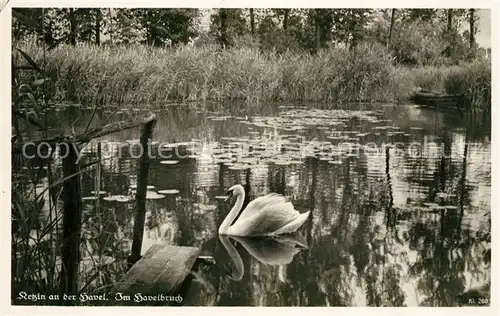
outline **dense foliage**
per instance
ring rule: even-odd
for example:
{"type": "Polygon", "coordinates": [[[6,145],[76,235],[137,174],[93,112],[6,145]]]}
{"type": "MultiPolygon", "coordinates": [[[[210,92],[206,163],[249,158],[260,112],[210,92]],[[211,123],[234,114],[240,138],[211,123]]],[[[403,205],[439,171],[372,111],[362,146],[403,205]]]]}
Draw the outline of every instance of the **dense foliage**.
{"type": "Polygon", "coordinates": [[[100,44],[145,44],[158,46],[194,43],[198,45],[217,44],[227,48],[231,46],[246,46],[257,47],[264,51],[318,52],[322,48],[343,47],[351,48],[364,41],[377,42],[388,47],[399,63],[413,65],[455,64],[479,54],[485,54],[484,49],[478,49],[474,36],[477,31],[477,17],[473,10],[455,9],[267,9],[116,9],[94,8],[24,8],[14,10],[13,37],[16,42],[32,35],[52,48],[62,43],[74,44],[82,42],[100,44]]]}
{"type": "Polygon", "coordinates": [[[51,75],[58,99],[76,102],[111,103],[162,102],[169,100],[227,100],[266,101],[295,100],[329,102],[369,101],[374,102],[395,102],[405,100],[418,89],[466,94],[473,107],[490,108],[490,52],[478,47],[475,41],[478,19],[474,9],[212,9],[188,9],[27,8],[13,10],[13,45],[24,50],[51,75]]]}

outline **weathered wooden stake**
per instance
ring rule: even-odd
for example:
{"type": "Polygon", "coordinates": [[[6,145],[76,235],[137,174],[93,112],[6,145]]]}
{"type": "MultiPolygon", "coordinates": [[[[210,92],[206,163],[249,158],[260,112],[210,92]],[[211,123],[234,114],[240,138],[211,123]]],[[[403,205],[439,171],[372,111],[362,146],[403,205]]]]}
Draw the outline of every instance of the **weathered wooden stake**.
{"type": "Polygon", "coordinates": [[[149,169],[149,164],[150,160],[149,153],[149,142],[152,138],[153,131],[156,124],[156,117],[153,115],[142,124],[141,129],[140,142],[142,150],[142,154],[139,160],[139,166],[137,180],[136,205],[136,212],[134,218],[133,240],[131,254],[129,261],[129,265],[131,266],[141,258],[141,253],[144,230],[146,206],[146,197],[149,169]]]}
{"type": "Polygon", "coordinates": [[[72,177],[63,182],[63,197],[64,201],[63,220],[62,242],[61,253],[62,260],[60,286],[60,302],[64,305],[75,305],[77,300],[64,299],[71,295],[77,295],[78,291],[78,275],[80,256],[81,214],[81,197],[79,167],[77,162],[78,154],[72,143],[68,142],[66,148],[68,152],[66,156],[63,160],[63,169],[64,177],[72,177]]]}

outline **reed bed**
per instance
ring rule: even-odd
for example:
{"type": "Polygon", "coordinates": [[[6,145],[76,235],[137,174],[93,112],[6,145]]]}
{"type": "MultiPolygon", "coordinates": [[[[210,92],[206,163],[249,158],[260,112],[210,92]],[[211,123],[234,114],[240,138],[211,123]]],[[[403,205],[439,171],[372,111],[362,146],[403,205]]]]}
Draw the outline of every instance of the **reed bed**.
{"type": "Polygon", "coordinates": [[[406,101],[419,88],[438,92],[465,93],[468,101],[478,106],[488,107],[492,104],[489,99],[491,87],[491,67],[489,60],[477,60],[458,66],[423,66],[410,68],[396,63],[392,55],[382,46],[372,43],[363,43],[354,49],[336,48],[323,51],[315,55],[308,54],[261,52],[257,49],[244,47],[221,50],[215,46],[191,47],[181,46],[174,49],[143,46],[99,46],[84,44],[75,47],[62,45],[44,54],[42,48],[31,43],[19,46],[48,72],[55,81],[56,97],[61,100],[81,103],[106,104],[150,105],[172,101],[223,101],[242,100],[253,106],[262,102],[287,101],[330,102],[375,102],[396,103],[406,101]]]}

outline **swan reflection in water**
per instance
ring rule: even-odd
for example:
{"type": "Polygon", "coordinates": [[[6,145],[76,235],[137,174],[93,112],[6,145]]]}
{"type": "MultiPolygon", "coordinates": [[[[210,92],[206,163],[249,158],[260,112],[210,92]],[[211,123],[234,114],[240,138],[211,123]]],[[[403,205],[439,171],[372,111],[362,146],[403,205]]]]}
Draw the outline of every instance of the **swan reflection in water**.
{"type": "Polygon", "coordinates": [[[295,255],[302,250],[308,248],[307,244],[303,237],[297,233],[270,237],[244,237],[223,235],[219,235],[219,239],[229,255],[235,266],[235,270],[230,273],[229,278],[239,282],[243,278],[244,274],[244,266],[242,258],[240,254],[233,243],[233,241],[240,244],[251,256],[263,264],[272,265],[285,265],[291,263],[295,255]]]}

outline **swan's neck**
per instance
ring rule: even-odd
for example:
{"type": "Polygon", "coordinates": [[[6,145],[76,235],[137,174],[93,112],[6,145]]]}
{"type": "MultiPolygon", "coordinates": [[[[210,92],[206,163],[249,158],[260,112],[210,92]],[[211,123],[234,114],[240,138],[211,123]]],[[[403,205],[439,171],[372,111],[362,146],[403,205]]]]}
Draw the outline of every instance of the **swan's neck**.
{"type": "Polygon", "coordinates": [[[244,274],[244,266],[243,261],[238,251],[237,250],[230,241],[228,236],[223,236],[219,235],[219,238],[224,247],[235,265],[235,272],[229,277],[232,279],[238,281],[242,279],[244,274]]]}
{"type": "Polygon", "coordinates": [[[243,206],[244,201],[245,197],[245,193],[242,194],[237,196],[237,200],[235,204],[220,226],[219,233],[226,233],[230,226],[239,214],[243,206]]]}

